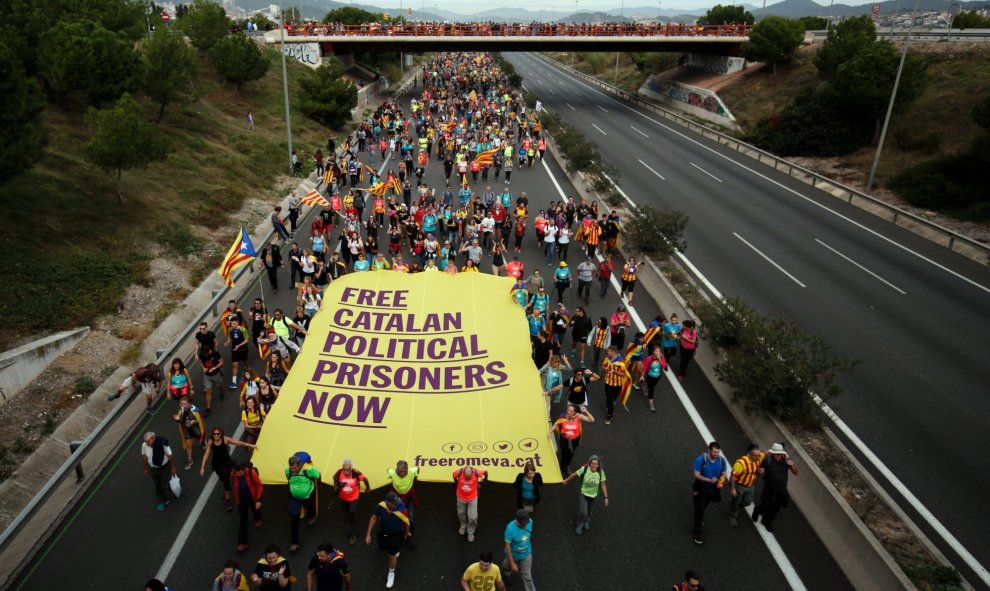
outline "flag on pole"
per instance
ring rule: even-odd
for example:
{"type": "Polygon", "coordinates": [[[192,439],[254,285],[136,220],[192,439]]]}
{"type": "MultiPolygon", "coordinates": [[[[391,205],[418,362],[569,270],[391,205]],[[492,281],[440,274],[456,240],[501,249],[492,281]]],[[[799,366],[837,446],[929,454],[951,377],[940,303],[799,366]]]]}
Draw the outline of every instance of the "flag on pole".
{"type": "Polygon", "coordinates": [[[494,149],[483,151],[478,154],[476,158],[477,163],[482,166],[487,165],[492,165],[494,162],[494,157],[499,151],[498,147],[494,149]]]}
{"type": "Polygon", "coordinates": [[[329,202],[318,192],[314,190],[310,192],[302,198],[301,202],[308,206],[320,205],[324,207],[329,207],[329,202]]]}
{"type": "Polygon", "coordinates": [[[384,196],[391,183],[379,183],[367,189],[368,193],[375,196],[384,196]]]}
{"type": "Polygon", "coordinates": [[[240,267],[256,259],[257,255],[256,251],[245,228],[242,226],[237,237],[229,250],[220,267],[218,273],[223,277],[225,282],[228,287],[234,287],[233,272],[240,267]]]}
{"type": "Polygon", "coordinates": [[[477,95],[475,90],[472,90],[469,94],[469,100],[473,102],[477,100],[477,95]]]}

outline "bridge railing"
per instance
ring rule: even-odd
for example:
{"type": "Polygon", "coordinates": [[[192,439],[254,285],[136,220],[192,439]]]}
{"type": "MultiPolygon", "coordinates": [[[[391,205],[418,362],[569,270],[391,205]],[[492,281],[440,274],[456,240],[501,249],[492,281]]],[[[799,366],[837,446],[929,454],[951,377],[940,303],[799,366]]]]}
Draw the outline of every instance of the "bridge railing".
{"type": "Polygon", "coordinates": [[[620,97],[633,104],[644,108],[741,154],[748,156],[814,188],[822,190],[855,206],[870,212],[894,224],[908,229],[946,248],[983,264],[990,264],[990,246],[949,229],[921,216],[905,210],[826,176],[800,166],[789,161],[661,107],[635,94],[630,93],[554,60],[554,65],[583,80],[620,97]]]}
{"type": "Polygon", "coordinates": [[[747,36],[751,26],[746,24],[711,25],[659,24],[530,24],[472,23],[421,23],[387,24],[372,23],[357,25],[332,24],[319,24],[286,25],[286,31],[289,35],[324,36],[347,36],[364,37],[371,36],[410,37],[462,36],[475,37],[553,37],[582,36],[605,37],[736,37],[747,36]]]}

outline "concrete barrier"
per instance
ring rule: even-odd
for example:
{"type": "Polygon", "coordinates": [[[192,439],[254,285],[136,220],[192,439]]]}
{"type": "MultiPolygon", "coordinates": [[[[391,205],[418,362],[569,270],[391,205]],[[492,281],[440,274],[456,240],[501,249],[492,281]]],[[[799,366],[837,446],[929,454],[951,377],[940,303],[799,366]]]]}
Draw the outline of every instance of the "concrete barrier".
{"type": "Polygon", "coordinates": [[[7,399],[19,392],[42,373],[54,360],[72,348],[89,333],[89,327],[82,327],[73,330],[60,332],[19,347],[0,353],[0,406],[6,403],[7,399]]]}

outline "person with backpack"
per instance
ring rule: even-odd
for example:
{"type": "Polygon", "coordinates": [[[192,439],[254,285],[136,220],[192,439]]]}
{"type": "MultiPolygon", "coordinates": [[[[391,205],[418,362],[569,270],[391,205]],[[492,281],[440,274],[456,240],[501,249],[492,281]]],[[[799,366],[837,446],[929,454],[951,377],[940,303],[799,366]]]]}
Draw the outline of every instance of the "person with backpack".
{"type": "Polygon", "coordinates": [[[456,499],[457,513],[460,525],[458,533],[463,535],[467,534],[468,542],[474,542],[478,516],[478,493],[481,483],[486,477],[486,471],[470,467],[466,467],[453,472],[453,478],[456,485],[456,499]]]}
{"type": "Polygon", "coordinates": [[[371,488],[366,477],[359,471],[353,468],[351,459],[344,459],[342,467],[333,474],[333,484],[344,509],[348,516],[348,537],[350,545],[354,545],[356,541],[357,506],[362,484],[363,484],[367,493],[371,488]]]}
{"type": "Polygon", "coordinates": [[[502,564],[502,570],[505,574],[506,582],[511,583],[509,579],[513,573],[520,573],[526,591],[535,591],[532,574],[533,551],[532,546],[533,520],[526,509],[518,509],[513,520],[507,525],[504,534],[504,540],[506,557],[502,564]]]}
{"type": "Polygon", "coordinates": [[[291,537],[290,553],[295,553],[300,549],[299,536],[299,523],[304,514],[309,517],[309,525],[314,525],[317,518],[317,498],[318,486],[321,476],[319,471],[312,464],[309,454],[305,452],[298,452],[288,459],[288,465],[284,470],[290,494],[288,510],[290,515],[291,537]]]}
{"type": "Polygon", "coordinates": [[[146,397],[146,413],[153,416],[155,412],[152,407],[157,400],[157,394],[161,388],[163,380],[162,372],[155,363],[150,363],[136,370],[125,379],[117,389],[115,394],[109,396],[108,401],[116,400],[126,391],[129,396],[140,390],[146,397]]]}
{"type": "Polygon", "coordinates": [[[716,440],[709,443],[707,452],[699,455],[695,460],[693,466],[694,479],[693,484],[694,530],[693,538],[695,544],[701,545],[704,543],[702,529],[705,509],[710,502],[721,502],[721,491],[729,474],[728,464],[720,454],[720,445],[716,440]]]}
{"type": "Polygon", "coordinates": [[[579,535],[590,528],[590,522],[593,506],[596,499],[602,498],[604,507],[608,507],[608,494],[606,482],[606,476],[602,468],[601,461],[598,455],[591,455],[587,463],[564,479],[563,484],[568,484],[571,480],[578,479],[580,483],[579,494],[579,508],[577,517],[575,533],[579,535]]]}

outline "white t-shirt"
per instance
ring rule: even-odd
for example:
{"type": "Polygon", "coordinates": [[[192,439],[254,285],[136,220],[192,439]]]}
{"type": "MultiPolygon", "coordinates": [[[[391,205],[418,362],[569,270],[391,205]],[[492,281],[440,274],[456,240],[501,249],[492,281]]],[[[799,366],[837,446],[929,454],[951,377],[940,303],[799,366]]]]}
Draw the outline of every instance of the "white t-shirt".
{"type": "Polygon", "coordinates": [[[544,229],[545,235],[544,241],[547,243],[552,243],[556,242],[556,236],[558,229],[553,223],[547,225],[544,229]]]}
{"type": "Polygon", "coordinates": [[[167,463],[167,458],[172,455],[172,451],[169,445],[165,445],[164,448],[165,455],[163,459],[163,464],[160,466],[155,466],[152,460],[153,456],[153,447],[148,445],[146,443],[142,443],[141,454],[147,458],[148,465],[152,467],[159,468],[164,467],[167,463]]]}

